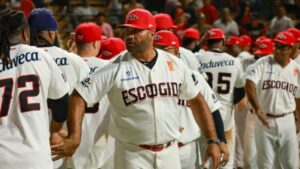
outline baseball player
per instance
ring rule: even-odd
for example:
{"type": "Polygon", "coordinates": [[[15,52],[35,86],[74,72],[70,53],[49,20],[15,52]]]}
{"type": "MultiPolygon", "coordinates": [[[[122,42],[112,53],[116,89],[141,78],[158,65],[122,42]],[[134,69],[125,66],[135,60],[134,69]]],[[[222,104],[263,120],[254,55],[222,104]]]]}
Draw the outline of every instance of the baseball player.
{"type": "Polygon", "coordinates": [[[250,53],[252,41],[251,37],[250,37],[247,35],[243,35],[238,38],[240,38],[240,42],[239,45],[241,46],[242,50],[242,51],[238,56],[239,59],[243,60],[249,58],[253,58],[253,55],[250,53]]]}
{"type": "MultiPolygon", "coordinates": [[[[249,104],[247,107],[247,111],[248,111],[245,124],[243,148],[244,152],[244,168],[247,169],[254,169],[258,168],[257,165],[257,154],[255,140],[255,119],[256,117],[253,110],[249,104]]],[[[265,39],[257,41],[254,53],[255,57],[253,58],[244,59],[244,67],[247,68],[254,63],[259,59],[266,56],[273,55],[273,51],[274,45],[273,41],[270,39],[265,39]]]]}
{"type": "Polygon", "coordinates": [[[127,49],[126,48],[125,44],[123,40],[119,38],[111,37],[113,38],[106,39],[108,40],[103,40],[101,43],[101,53],[99,57],[100,59],[109,60],[113,59],[116,56],[123,51],[127,49]]]}
{"type": "Polygon", "coordinates": [[[183,35],[181,41],[183,47],[193,52],[194,53],[198,51],[199,51],[199,46],[200,34],[198,30],[194,28],[189,28],[185,30],[184,29],[183,35]]]}
{"type": "MultiPolygon", "coordinates": [[[[104,97],[99,103],[90,105],[87,106],[83,120],[82,127],[82,137],[81,142],[77,150],[70,161],[68,168],[81,169],[92,169],[101,168],[112,156],[114,149],[113,143],[114,143],[113,139],[107,137],[110,114],[108,113],[109,107],[109,103],[107,97],[104,97]],[[108,141],[113,142],[108,144],[108,141]]],[[[103,67],[107,62],[96,57],[100,51],[101,41],[101,29],[96,24],[88,22],[78,25],[75,31],[75,40],[77,48],[78,53],[86,62],[90,68],[90,74],[92,74],[103,67]]]]}
{"type": "Polygon", "coordinates": [[[244,96],[244,92],[243,88],[244,84],[243,75],[243,70],[240,61],[232,56],[228,54],[223,52],[225,35],[221,29],[210,29],[205,36],[207,40],[207,45],[209,50],[199,57],[201,68],[208,76],[208,82],[212,88],[217,97],[217,99],[221,101],[222,106],[220,110],[224,125],[225,136],[227,141],[227,145],[230,153],[229,161],[224,168],[233,168],[234,155],[235,149],[235,125],[233,111],[233,105],[239,102],[244,96]]]}
{"type": "MultiPolygon", "coordinates": [[[[37,8],[32,10],[29,16],[28,20],[30,28],[31,34],[31,44],[36,46],[44,50],[50,54],[56,63],[62,71],[65,79],[69,87],[69,94],[71,94],[74,88],[75,84],[82,80],[87,76],[89,72],[89,68],[85,62],[77,55],[73,53],[70,53],[58,47],[58,29],[56,21],[54,17],[48,9],[44,8],[37,8]]],[[[55,168],[58,168],[63,165],[63,160],[59,160],[54,163],[55,168]]]]}
{"type": "Polygon", "coordinates": [[[289,28],[287,31],[291,33],[296,39],[296,40],[293,51],[291,55],[291,58],[299,64],[300,64],[300,30],[295,28],[289,28]]]}
{"type": "Polygon", "coordinates": [[[32,169],[53,169],[53,163],[51,157],[51,152],[49,139],[51,131],[51,136],[61,130],[67,116],[68,106],[68,87],[63,78],[61,71],[57,66],[49,54],[42,50],[28,45],[30,40],[30,35],[27,21],[22,12],[18,12],[7,9],[5,9],[0,12],[0,23],[1,27],[0,32],[1,39],[0,44],[0,93],[1,97],[0,120],[0,157],[0,169],[13,169],[17,168],[32,169]],[[48,105],[52,110],[52,118],[51,125],[49,124],[48,105]]]}
{"type": "MultiPolygon", "coordinates": [[[[189,50],[182,47],[179,47],[179,56],[182,61],[191,69],[194,71],[199,71],[202,76],[206,79],[207,79],[207,75],[199,69],[200,67],[199,63],[197,59],[193,53],[189,50]]],[[[156,14],[155,17],[154,15],[156,24],[157,24],[156,31],[163,30],[167,30],[171,31],[175,28],[177,27],[177,26],[173,24],[173,22],[171,18],[168,14],[160,13],[162,14],[156,14]]]]}
{"type": "Polygon", "coordinates": [[[73,53],[70,53],[58,47],[58,31],[57,33],[58,27],[55,18],[47,8],[37,8],[32,10],[29,16],[28,20],[31,32],[31,44],[38,47],[43,49],[51,55],[57,64],[61,69],[67,82],[69,85],[69,95],[73,91],[75,84],[82,80],[87,76],[89,72],[89,68],[82,58],[77,55],[73,53]]]}
{"type": "MultiPolygon", "coordinates": [[[[141,9],[134,9],[127,14],[125,24],[121,26],[125,28],[125,39],[128,52],[121,53],[110,65],[104,67],[78,84],[70,99],[71,112],[82,116],[85,103],[93,103],[98,102],[106,93],[108,97],[113,110],[111,115],[110,130],[110,134],[116,139],[114,164],[116,169],[135,169],[140,168],[177,169],[181,168],[176,140],[180,137],[179,128],[179,123],[178,98],[188,100],[193,111],[197,123],[210,141],[207,150],[207,157],[211,156],[214,161],[214,167],[215,169],[220,161],[221,155],[217,144],[217,136],[211,114],[202,95],[199,94],[196,87],[199,82],[196,76],[179,60],[175,57],[161,50],[153,48],[153,39],[155,28],[155,20],[153,16],[149,11],[141,9]]],[[[75,129],[80,134],[80,126],[75,129]]]]}
{"type": "Polygon", "coordinates": [[[284,168],[299,169],[298,144],[296,134],[295,120],[293,112],[296,110],[299,114],[299,100],[300,94],[298,89],[299,83],[300,85],[299,65],[289,58],[292,52],[292,47],[295,42],[295,38],[289,33],[280,31],[274,39],[275,47],[274,57],[268,56],[258,60],[256,63],[248,68],[246,74],[246,82],[245,89],[250,103],[257,117],[255,129],[255,135],[257,151],[257,160],[258,168],[270,169],[277,167],[274,165],[276,156],[277,156],[284,168]]]}
{"type": "MultiPolygon", "coordinates": [[[[180,115],[180,130],[181,134],[178,145],[179,147],[179,151],[182,169],[192,169],[200,165],[196,163],[196,139],[200,137],[200,133],[199,128],[196,123],[190,108],[189,109],[188,103],[184,100],[179,100],[178,104],[180,107],[181,112],[180,115]]],[[[194,73],[199,76],[199,88],[200,92],[204,97],[207,102],[210,109],[213,114],[214,119],[215,123],[217,129],[221,127],[221,132],[218,132],[218,136],[220,139],[220,148],[221,152],[224,152],[224,161],[223,165],[225,165],[227,161],[228,153],[225,143],[226,142],[224,134],[223,123],[219,112],[220,104],[216,99],[212,90],[203,78],[198,72],[194,73]],[[217,116],[220,120],[215,120],[217,116]]],[[[163,30],[157,32],[154,37],[154,41],[155,47],[159,48],[168,52],[178,57],[179,43],[178,38],[170,31],[163,30]]]]}
{"type": "Polygon", "coordinates": [[[237,36],[230,36],[227,40],[226,42],[226,46],[225,51],[229,54],[235,57],[238,57],[239,55],[242,51],[240,44],[240,38],[237,36]]]}

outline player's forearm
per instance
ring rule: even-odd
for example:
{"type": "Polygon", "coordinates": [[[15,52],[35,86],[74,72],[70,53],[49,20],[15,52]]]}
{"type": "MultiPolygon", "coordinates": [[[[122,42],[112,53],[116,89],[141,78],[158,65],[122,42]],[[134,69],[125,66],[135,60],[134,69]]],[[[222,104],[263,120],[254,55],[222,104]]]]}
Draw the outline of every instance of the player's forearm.
{"type": "Polygon", "coordinates": [[[83,99],[75,89],[70,98],[69,107],[69,114],[67,119],[68,135],[69,138],[76,143],[80,144],[81,135],[81,131],[82,121],[84,114],[85,106],[85,102],[83,99]]]}
{"type": "Polygon", "coordinates": [[[192,110],[194,117],[199,127],[200,127],[207,139],[212,140],[213,140],[217,139],[217,135],[216,131],[215,126],[212,115],[210,111],[206,102],[201,94],[199,94],[193,99],[188,101],[192,110]]]}
{"type": "Polygon", "coordinates": [[[53,134],[51,133],[56,133],[60,131],[63,127],[63,124],[65,123],[61,122],[57,122],[52,119],[51,121],[50,128],[50,133],[53,134]]]}
{"type": "Polygon", "coordinates": [[[259,110],[260,108],[260,107],[257,100],[256,89],[256,85],[250,80],[246,80],[245,89],[248,100],[249,101],[251,105],[254,110],[259,110]]]}
{"type": "Polygon", "coordinates": [[[295,120],[296,118],[297,123],[300,123],[300,120],[299,122],[300,119],[299,120],[300,117],[300,99],[295,99],[296,105],[295,120]]]}

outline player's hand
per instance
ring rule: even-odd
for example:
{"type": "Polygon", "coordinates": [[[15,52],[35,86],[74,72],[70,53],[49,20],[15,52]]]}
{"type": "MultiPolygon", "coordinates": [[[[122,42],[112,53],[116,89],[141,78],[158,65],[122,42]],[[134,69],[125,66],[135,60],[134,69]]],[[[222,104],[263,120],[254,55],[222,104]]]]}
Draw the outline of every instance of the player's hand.
{"type": "Polygon", "coordinates": [[[270,128],[269,124],[266,118],[260,110],[256,110],[256,114],[259,119],[265,127],[270,128]]]}
{"type": "Polygon", "coordinates": [[[63,129],[58,132],[52,133],[51,132],[50,139],[50,145],[53,145],[58,144],[64,140],[67,136],[68,134],[67,130],[63,129]]]}
{"type": "Polygon", "coordinates": [[[222,158],[220,163],[223,167],[224,166],[228,163],[229,159],[229,152],[227,148],[227,146],[224,142],[220,142],[219,147],[220,151],[222,155],[222,158]]]}
{"type": "Polygon", "coordinates": [[[70,138],[67,138],[63,140],[63,141],[53,145],[51,145],[52,154],[53,158],[52,157],[53,161],[54,161],[64,157],[67,157],[67,159],[71,158],[71,157],[74,153],[79,145],[79,142],[70,138]]]}
{"type": "Polygon", "coordinates": [[[221,161],[221,153],[219,148],[217,144],[208,144],[204,160],[204,163],[206,163],[210,156],[212,158],[213,162],[213,169],[217,169],[219,164],[221,161]]]}
{"type": "Polygon", "coordinates": [[[299,133],[300,129],[300,123],[297,121],[295,122],[296,126],[296,133],[299,133]]]}

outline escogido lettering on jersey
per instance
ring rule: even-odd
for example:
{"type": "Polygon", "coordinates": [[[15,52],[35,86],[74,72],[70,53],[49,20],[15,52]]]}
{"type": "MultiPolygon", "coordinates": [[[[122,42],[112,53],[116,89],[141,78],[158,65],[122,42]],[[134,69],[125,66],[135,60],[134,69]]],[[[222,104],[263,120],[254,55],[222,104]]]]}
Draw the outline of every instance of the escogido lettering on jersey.
{"type": "Polygon", "coordinates": [[[38,52],[28,52],[24,54],[24,53],[21,54],[16,56],[16,57],[12,59],[11,63],[7,63],[5,64],[2,62],[0,62],[0,72],[1,72],[14,68],[27,62],[39,61],[40,60],[38,54],[38,52]]]}
{"type": "Polygon", "coordinates": [[[214,61],[210,60],[209,62],[205,63],[200,62],[201,68],[201,69],[210,68],[218,67],[229,66],[233,66],[234,64],[234,60],[230,60],[214,61]]]}
{"type": "Polygon", "coordinates": [[[145,100],[147,98],[153,98],[159,96],[165,96],[174,97],[178,97],[179,90],[181,85],[176,82],[164,82],[156,84],[154,83],[143,86],[135,87],[128,90],[126,90],[122,91],[122,94],[123,100],[126,106],[136,103],[139,101],[145,100]]]}
{"type": "Polygon", "coordinates": [[[285,90],[290,93],[294,95],[295,96],[297,90],[297,86],[294,85],[287,82],[282,81],[270,80],[266,80],[263,82],[263,86],[262,88],[263,90],[272,89],[280,89],[285,90]]]}

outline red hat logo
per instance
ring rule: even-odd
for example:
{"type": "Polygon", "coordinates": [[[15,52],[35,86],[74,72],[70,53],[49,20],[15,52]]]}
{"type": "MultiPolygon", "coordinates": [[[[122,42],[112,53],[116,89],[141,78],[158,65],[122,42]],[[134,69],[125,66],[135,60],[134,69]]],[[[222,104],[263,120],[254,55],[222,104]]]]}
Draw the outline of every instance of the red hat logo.
{"type": "Polygon", "coordinates": [[[104,51],[101,53],[105,56],[110,56],[112,53],[108,51],[104,51]]]}
{"type": "Polygon", "coordinates": [[[267,45],[263,43],[259,45],[260,50],[261,49],[263,49],[267,48],[267,45]]]}
{"type": "Polygon", "coordinates": [[[176,45],[176,42],[174,41],[171,42],[172,45],[176,45]]]}
{"type": "Polygon", "coordinates": [[[78,35],[77,38],[78,36],[78,40],[81,40],[79,41],[83,40],[83,35],[78,35]]]}
{"type": "Polygon", "coordinates": [[[140,18],[134,14],[130,14],[128,17],[128,20],[132,21],[137,20],[140,18]]]}
{"type": "Polygon", "coordinates": [[[209,36],[213,36],[217,33],[211,31],[208,31],[209,36]]]}
{"type": "Polygon", "coordinates": [[[287,38],[284,34],[280,34],[278,37],[279,39],[283,39],[283,40],[287,38]]]}
{"type": "Polygon", "coordinates": [[[155,41],[162,39],[163,39],[162,36],[158,35],[155,35],[154,38],[155,41]]]}

